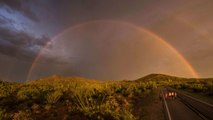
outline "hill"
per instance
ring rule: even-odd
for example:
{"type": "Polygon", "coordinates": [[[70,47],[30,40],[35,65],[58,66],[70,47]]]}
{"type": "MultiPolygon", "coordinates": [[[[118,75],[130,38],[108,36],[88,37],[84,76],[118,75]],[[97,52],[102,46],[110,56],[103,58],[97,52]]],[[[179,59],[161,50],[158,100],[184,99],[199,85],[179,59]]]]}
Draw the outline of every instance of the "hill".
{"type": "Polygon", "coordinates": [[[137,81],[158,81],[169,80],[184,79],[184,78],[177,77],[168,75],[160,74],[150,74],[148,75],[143,77],[136,80],[137,81]]]}
{"type": "Polygon", "coordinates": [[[173,76],[162,74],[150,74],[148,75],[143,77],[136,80],[137,81],[169,81],[167,80],[176,81],[181,80],[186,81],[193,80],[191,81],[196,80],[201,81],[205,80],[209,81],[207,80],[213,80],[213,78],[187,78],[181,77],[173,76]]]}

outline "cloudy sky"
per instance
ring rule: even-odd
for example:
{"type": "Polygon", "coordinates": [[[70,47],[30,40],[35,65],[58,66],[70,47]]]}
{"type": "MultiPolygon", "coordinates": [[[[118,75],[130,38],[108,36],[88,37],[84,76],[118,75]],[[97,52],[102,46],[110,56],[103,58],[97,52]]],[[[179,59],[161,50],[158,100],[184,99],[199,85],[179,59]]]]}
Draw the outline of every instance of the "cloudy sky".
{"type": "Polygon", "coordinates": [[[56,74],[68,76],[81,76],[96,79],[135,79],[151,73],[161,73],[187,77],[213,77],[213,1],[211,0],[115,0],[22,0],[0,0],[0,79],[11,81],[23,82],[27,80],[36,79],[56,74]]]}

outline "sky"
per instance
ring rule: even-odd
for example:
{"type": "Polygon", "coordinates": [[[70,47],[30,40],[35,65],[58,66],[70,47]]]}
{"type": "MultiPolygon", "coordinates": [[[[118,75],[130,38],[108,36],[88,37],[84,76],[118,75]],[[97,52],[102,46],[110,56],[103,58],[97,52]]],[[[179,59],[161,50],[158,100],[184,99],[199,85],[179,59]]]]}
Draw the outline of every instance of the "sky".
{"type": "Polygon", "coordinates": [[[78,76],[101,80],[112,79],[120,80],[125,79],[135,79],[151,73],[158,73],[167,74],[185,77],[213,77],[213,1],[211,0],[115,0],[26,0],[0,0],[0,79],[8,81],[23,82],[53,75],[78,76]]]}

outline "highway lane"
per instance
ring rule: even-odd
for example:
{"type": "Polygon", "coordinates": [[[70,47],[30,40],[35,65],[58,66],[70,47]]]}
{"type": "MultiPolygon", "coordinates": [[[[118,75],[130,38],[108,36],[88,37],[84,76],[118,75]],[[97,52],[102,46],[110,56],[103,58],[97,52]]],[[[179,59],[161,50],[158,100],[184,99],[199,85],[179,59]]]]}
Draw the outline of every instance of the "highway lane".
{"type": "Polygon", "coordinates": [[[186,102],[182,99],[178,97],[178,95],[178,93],[176,98],[175,96],[175,99],[170,98],[172,97],[168,97],[168,90],[166,89],[162,89],[162,90],[164,97],[167,92],[167,97],[165,97],[165,101],[167,105],[168,109],[167,115],[170,114],[168,115],[172,118],[170,119],[169,118],[168,116],[168,118],[169,120],[202,120],[204,119],[194,111],[189,107],[188,107],[186,102]]]}
{"type": "Polygon", "coordinates": [[[201,116],[206,119],[213,120],[213,105],[205,102],[201,100],[195,98],[185,94],[178,90],[170,88],[167,89],[174,91],[178,94],[178,96],[181,100],[181,101],[192,109],[201,116]]]}
{"type": "Polygon", "coordinates": [[[203,120],[203,119],[188,107],[180,100],[182,99],[177,98],[173,100],[171,99],[166,99],[166,100],[168,107],[168,108],[170,112],[171,118],[173,120],[203,120]]]}

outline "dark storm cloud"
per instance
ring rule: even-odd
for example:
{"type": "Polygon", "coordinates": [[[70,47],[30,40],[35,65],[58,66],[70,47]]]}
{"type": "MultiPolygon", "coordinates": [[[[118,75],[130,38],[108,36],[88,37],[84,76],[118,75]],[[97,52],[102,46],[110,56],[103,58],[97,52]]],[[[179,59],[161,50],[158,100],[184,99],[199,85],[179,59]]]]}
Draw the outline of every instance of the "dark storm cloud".
{"type": "MultiPolygon", "coordinates": [[[[0,16],[0,53],[8,56],[17,58],[23,60],[33,60],[39,53],[41,49],[47,45],[47,43],[51,41],[51,39],[46,35],[44,35],[40,37],[36,37],[24,31],[19,31],[12,27],[13,28],[6,26],[6,27],[3,25],[12,24],[13,24],[14,21],[4,17],[0,16]]],[[[48,63],[46,62],[61,64],[66,64],[66,62],[62,60],[61,59],[61,58],[53,56],[44,56],[44,61],[43,59],[42,63],[48,63]]],[[[51,48],[51,45],[48,45],[48,48],[51,48]]]]}
{"type": "Polygon", "coordinates": [[[0,15],[0,24],[6,24],[7,22],[7,20],[4,16],[0,15]]]}
{"type": "Polygon", "coordinates": [[[30,0],[0,0],[0,6],[5,5],[9,7],[11,9],[7,9],[11,12],[17,11],[19,12],[23,15],[30,19],[34,21],[39,21],[39,20],[36,14],[25,4],[23,3],[26,3],[30,0]]]}
{"type": "Polygon", "coordinates": [[[8,28],[6,28],[0,27],[0,53],[10,56],[25,59],[33,59],[35,56],[44,45],[50,40],[47,36],[43,36],[39,38],[37,38],[25,32],[21,31],[12,30],[8,28]]]}
{"type": "Polygon", "coordinates": [[[9,25],[13,25],[11,24],[15,23],[15,21],[4,16],[0,14],[0,27],[3,27],[9,25]]]}

